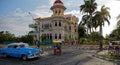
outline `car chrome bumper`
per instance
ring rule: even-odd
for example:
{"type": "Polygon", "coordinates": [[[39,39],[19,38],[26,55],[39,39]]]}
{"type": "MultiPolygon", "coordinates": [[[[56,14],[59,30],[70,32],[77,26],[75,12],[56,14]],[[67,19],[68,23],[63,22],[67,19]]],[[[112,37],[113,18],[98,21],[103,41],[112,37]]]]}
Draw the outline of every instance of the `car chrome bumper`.
{"type": "Polygon", "coordinates": [[[39,57],[40,57],[40,53],[36,53],[38,54],[32,54],[28,56],[28,59],[39,57]]]}

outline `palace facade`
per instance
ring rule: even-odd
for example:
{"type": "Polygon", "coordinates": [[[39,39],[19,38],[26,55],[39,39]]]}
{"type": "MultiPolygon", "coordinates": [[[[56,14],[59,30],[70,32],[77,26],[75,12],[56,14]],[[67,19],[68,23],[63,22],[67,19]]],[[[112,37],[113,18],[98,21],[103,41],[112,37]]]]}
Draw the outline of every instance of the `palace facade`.
{"type": "MultiPolygon", "coordinates": [[[[59,40],[64,41],[72,39],[73,40],[78,40],[78,18],[75,16],[71,14],[64,14],[64,11],[68,8],[66,8],[61,0],[55,0],[55,1],[51,7],[50,10],[54,13],[50,16],[52,17],[39,18],[33,19],[35,20],[35,24],[34,25],[33,23],[35,32],[34,36],[34,40],[42,41],[42,36],[46,37],[45,38],[45,39],[54,40],[59,40]]],[[[30,27],[33,27],[31,24],[30,27]]]]}

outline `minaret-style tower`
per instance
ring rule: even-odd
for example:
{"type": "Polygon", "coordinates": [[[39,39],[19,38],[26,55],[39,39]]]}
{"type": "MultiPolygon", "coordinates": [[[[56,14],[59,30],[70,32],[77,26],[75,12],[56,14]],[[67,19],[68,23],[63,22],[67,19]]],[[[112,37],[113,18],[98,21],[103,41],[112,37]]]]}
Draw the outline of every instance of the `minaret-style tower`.
{"type": "Polygon", "coordinates": [[[64,14],[64,10],[65,12],[66,8],[61,0],[56,0],[51,8],[50,8],[53,12],[52,16],[63,16],[64,14]]]}

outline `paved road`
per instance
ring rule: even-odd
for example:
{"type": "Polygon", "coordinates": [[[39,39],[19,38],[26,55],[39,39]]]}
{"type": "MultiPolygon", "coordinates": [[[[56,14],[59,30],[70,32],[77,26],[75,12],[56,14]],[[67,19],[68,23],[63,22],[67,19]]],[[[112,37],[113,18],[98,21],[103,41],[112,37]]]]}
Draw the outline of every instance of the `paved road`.
{"type": "Polygon", "coordinates": [[[65,46],[64,48],[63,46],[63,51],[62,55],[54,55],[52,54],[52,50],[50,49],[51,50],[47,50],[47,52],[38,59],[33,59],[25,61],[19,60],[21,59],[13,58],[1,58],[0,56],[0,65],[115,65],[115,63],[107,61],[102,60],[94,57],[92,55],[97,51],[93,50],[82,50],[78,48],[80,47],[69,46],[65,46]]]}

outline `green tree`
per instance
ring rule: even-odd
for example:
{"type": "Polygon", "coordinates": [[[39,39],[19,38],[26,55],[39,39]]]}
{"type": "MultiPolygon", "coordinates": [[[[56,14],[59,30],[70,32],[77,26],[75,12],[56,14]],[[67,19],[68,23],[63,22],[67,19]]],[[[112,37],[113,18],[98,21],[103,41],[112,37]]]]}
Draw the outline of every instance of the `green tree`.
{"type": "Polygon", "coordinates": [[[79,24],[78,28],[78,32],[79,38],[85,38],[86,34],[86,29],[84,25],[79,24]]]}
{"type": "Polygon", "coordinates": [[[31,46],[33,43],[33,35],[23,35],[25,36],[20,36],[22,37],[16,39],[19,39],[19,42],[29,43],[31,46]]]}
{"type": "Polygon", "coordinates": [[[9,31],[5,31],[5,34],[4,32],[6,39],[6,41],[13,41],[13,39],[15,36],[15,35],[10,33],[9,31]]]}
{"type": "Polygon", "coordinates": [[[113,41],[118,40],[120,40],[120,28],[116,28],[118,29],[114,29],[110,35],[109,34],[109,38],[113,41]]]}
{"type": "Polygon", "coordinates": [[[110,23],[109,19],[111,18],[109,11],[109,8],[107,6],[106,8],[104,4],[101,8],[101,11],[97,11],[95,12],[95,16],[93,17],[95,22],[97,22],[96,26],[99,26],[100,30],[99,28],[101,36],[103,32],[103,28],[102,28],[105,24],[106,21],[109,25],[110,23]]]}
{"type": "Polygon", "coordinates": [[[0,43],[3,43],[7,41],[14,41],[15,37],[15,35],[10,33],[9,31],[1,31],[0,34],[0,43]]]}
{"type": "Polygon", "coordinates": [[[46,36],[47,35],[43,34],[41,36],[42,41],[46,40],[46,36]]]}
{"type": "Polygon", "coordinates": [[[1,31],[0,34],[0,43],[3,43],[5,40],[5,36],[4,31],[1,31]]]}
{"type": "Polygon", "coordinates": [[[117,18],[117,25],[116,30],[115,28],[109,36],[110,39],[113,40],[120,40],[120,15],[118,15],[117,18]]]}
{"type": "Polygon", "coordinates": [[[90,27],[90,23],[88,19],[90,19],[90,16],[88,15],[83,15],[81,20],[79,24],[79,26],[81,26],[86,25],[87,29],[87,33],[88,35],[88,30],[90,30],[91,26],[90,27]]]}
{"type": "Polygon", "coordinates": [[[95,41],[100,42],[98,41],[103,40],[103,36],[101,36],[99,32],[92,32],[91,35],[92,41],[95,41]]]}
{"type": "Polygon", "coordinates": [[[83,13],[88,15],[89,16],[90,16],[88,20],[87,18],[87,23],[86,23],[87,25],[89,21],[90,26],[86,28],[91,28],[89,29],[91,34],[91,30],[93,26],[92,22],[92,18],[93,14],[97,8],[97,2],[96,4],[95,0],[84,0],[84,4],[80,6],[80,12],[84,12],[83,13]]]}

